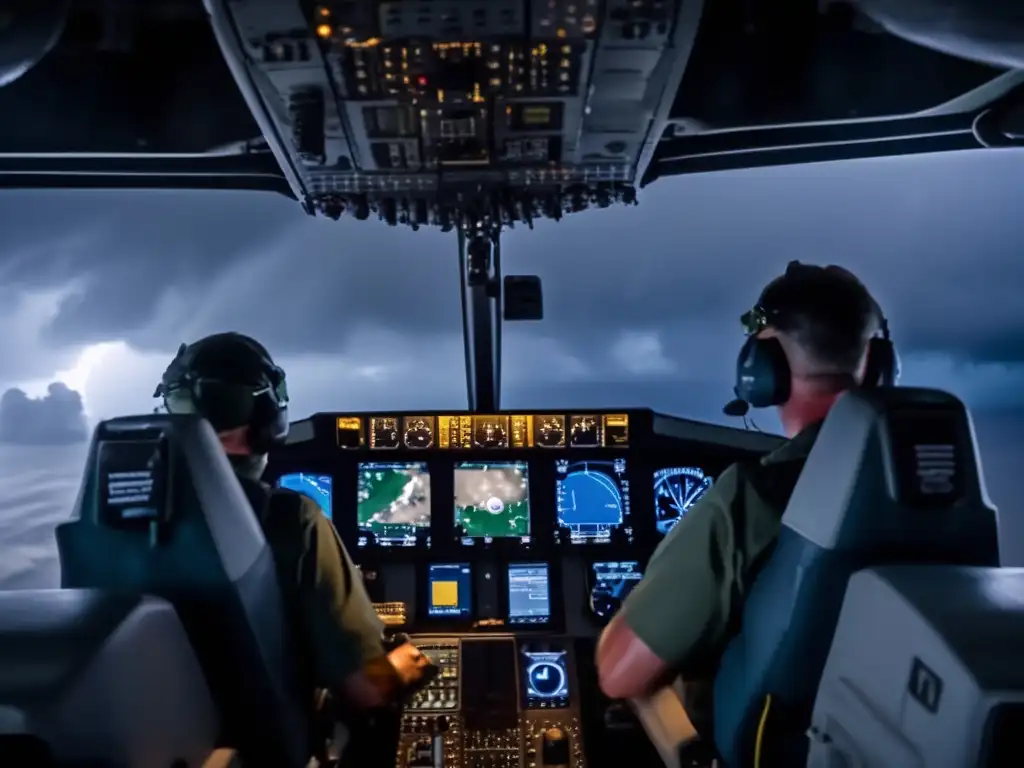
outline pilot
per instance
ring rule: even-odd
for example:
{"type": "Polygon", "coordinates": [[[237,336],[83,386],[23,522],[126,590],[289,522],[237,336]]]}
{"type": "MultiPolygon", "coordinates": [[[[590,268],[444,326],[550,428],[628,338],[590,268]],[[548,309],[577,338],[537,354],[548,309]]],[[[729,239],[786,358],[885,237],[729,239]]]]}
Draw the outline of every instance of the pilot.
{"type": "Polygon", "coordinates": [[[741,317],[748,337],[738,359],[737,399],[726,407],[726,413],[744,416],[748,407],[776,404],[789,442],[757,461],[730,466],[665,538],[650,559],[644,579],[627,598],[600,638],[596,657],[601,689],[612,699],[642,698],[680,674],[685,684],[685,706],[697,731],[711,734],[711,684],[719,660],[739,624],[746,594],[772,549],[783,512],[826,414],[842,392],[856,386],[893,382],[898,364],[882,311],[863,284],[847,270],[834,266],[820,267],[794,262],[764,289],[754,309],[741,317]]]}
{"type": "Polygon", "coordinates": [[[269,450],[284,441],[289,429],[285,372],[275,364],[264,347],[249,337],[235,333],[220,333],[181,347],[165,372],[154,396],[161,397],[168,412],[176,414],[198,413],[208,420],[217,432],[229,460],[258,516],[272,554],[299,648],[299,666],[312,699],[315,688],[329,690],[344,709],[364,710],[383,705],[411,686],[416,686],[431,667],[428,659],[408,642],[386,654],[380,623],[356,569],[333,526],[312,499],[291,490],[271,488],[260,481],[267,464],[269,450]]]}

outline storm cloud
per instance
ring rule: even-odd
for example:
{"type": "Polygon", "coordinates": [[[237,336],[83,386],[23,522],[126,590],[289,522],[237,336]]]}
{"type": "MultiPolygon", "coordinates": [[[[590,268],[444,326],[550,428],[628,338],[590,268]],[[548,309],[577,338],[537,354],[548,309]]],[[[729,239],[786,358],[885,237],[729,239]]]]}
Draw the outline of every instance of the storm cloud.
{"type": "Polygon", "coordinates": [[[26,445],[65,445],[83,443],[88,435],[88,426],[86,422],[81,395],[60,382],[50,383],[46,396],[39,398],[31,398],[19,388],[8,389],[0,398],[0,443],[26,445]]]}
{"type": "MultiPolygon", "coordinates": [[[[1017,258],[1024,227],[1014,202],[1024,193],[1024,153],[1011,150],[766,169],[659,181],[645,192],[639,207],[586,213],[508,233],[502,243],[506,274],[538,274],[544,279],[546,316],[543,322],[505,325],[504,400],[506,404],[561,394],[567,400],[598,384],[607,402],[630,399],[640,385],[653,387],[689,415],[709,417],[686,404],[718,401],[713,392],[728,391],[739,334],[738,317],[789,259],[844,264],[862,277],[885,307],[911,379],[942,372],[938,387],[966,383],[982,397],[1000,405],[1017,402],[1024,356],[1024,305],[1016,295],[1024,280],[1024,259],[1017,258]]],[[[85,345],[121,340],[140,356],[153,356],[143,383],[121,383],[149,389],[158,364],[182,342],[228,328],[254,334],[291,370],[333,387],[334,407],[369,408],[387,397],[391,405],[450,407],[465,402],[455,236],[364,222],[309,219],[288,199],[253,193],[23,192],[0,194],[5,241],[0,264],[0,344],[10,351],[0,363],[0,380],[12,384],[65,370],[85,345]]]]}

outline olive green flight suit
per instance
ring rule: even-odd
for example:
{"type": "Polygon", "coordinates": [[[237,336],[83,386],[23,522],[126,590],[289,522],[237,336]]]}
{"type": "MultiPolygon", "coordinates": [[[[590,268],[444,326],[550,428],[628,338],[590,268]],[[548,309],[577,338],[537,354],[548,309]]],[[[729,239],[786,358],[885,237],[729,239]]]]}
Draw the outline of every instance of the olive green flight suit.
{"type": "Polygon", "coordinates": [[[276,488],[272,493],[262,520],[265,536],[274,557],[279,581],[301,655],[310,657],[302,660],[313,687],[334,689],[352,674],[363,668],[366,662],[384,655],[382,640],[383,624],[377,616],[358,571],[339,538],[334,527],[313,500],[295,492],[276,488]]]}
{"type": "Polygon", "coordinates": [[[781,528],[780,522],[790,492],[820,430],[820,423],[809,427],[752,466],[731,465],[658,546],[650,559],[643,579],[624,602],[620,613],[627,626],[662,660],[679,673],[686,684],[686,707],[695,727],[707,736],[710,727],[712,679],[724,649],[738,628],[745,599],[781,528]],[[774,475],[793,478],[782,499],[766,500],[764,479],[770,482],[774,475]]]}

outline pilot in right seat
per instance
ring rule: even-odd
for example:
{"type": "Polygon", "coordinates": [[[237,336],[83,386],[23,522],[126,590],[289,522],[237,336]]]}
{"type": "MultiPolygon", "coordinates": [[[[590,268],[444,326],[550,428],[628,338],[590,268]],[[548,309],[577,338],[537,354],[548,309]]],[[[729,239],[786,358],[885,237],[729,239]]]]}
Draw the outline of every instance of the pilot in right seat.
{"type": "Polygon", "coordinates": [[[727,415],[745,415],[749,407],[776,406],[789,441],[760,460],[731,466],[668,534],[651,557],[645,577],[630,594],[599,640],[596,659],[602,691],[612,699],[641,699],[680,674],[685,683],[686,709],[696,730],[707,737],[712,733],[713,680],[720,658],[739,627],[746,595],[772,550],[786,506],[828,411],[842,393],[855,386],[892,385],[898,376],[898,361],[882,311],[863,284],[847,270],[833,266],[822,267],[791,262],[784,275],[770,282],[753,309],[741,317],[748,337],[737,359],[736,399],[725,407],[727,415]]]}
{"type": "Polygon", "coordinates": [[[382,641],[383,628],[354,565],[333,526],[312,499],[287,489],[273,489],[260,481],[271,449],[285,440],[289,427],[285,375],[261,344],[239,333],[220,333],[180,347],[155,392],[171,414],[201,414],[214,427],[243,488],[259,518],[273,556],[300,658],[297,663],[306,681],[312,701],[315,688],[330,690],[344,709],[365,710],[385,705],[422,681],[432,667],[428,659],[409,642],[386,654],[382,641]]]}

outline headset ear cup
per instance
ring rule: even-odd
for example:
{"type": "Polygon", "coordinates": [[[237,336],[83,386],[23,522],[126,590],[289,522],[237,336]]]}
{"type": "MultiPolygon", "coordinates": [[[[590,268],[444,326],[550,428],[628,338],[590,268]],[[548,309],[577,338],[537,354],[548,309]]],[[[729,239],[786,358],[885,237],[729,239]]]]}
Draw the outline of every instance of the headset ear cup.
{"type": "Polygon", "coordinates": [[[878,337],[870,339],[869,343],[863,385],[869,387],[895,386],[898,382],[900,373],[900,362],[893,342],[885,338],[878,337]]]}
{"type": "Polygon", "coordinates": [[[274,448],[282,445],[287,437],[290,426],[287,407],[279,406],[275,399],[268,393],[256,397],[253,404],[253,408],[249,424],[249,447],[256,453],[267,453],[274,448]]]}
{"type": "Polygon", "coordinates": [[[791,373],[784,350],[777,339],[749,337],[743,346],[738,357],[735,390],[738,398],[745,401],[752,407],[761,408],[782,404],[789,399],[791,384],[791,373]]]}

